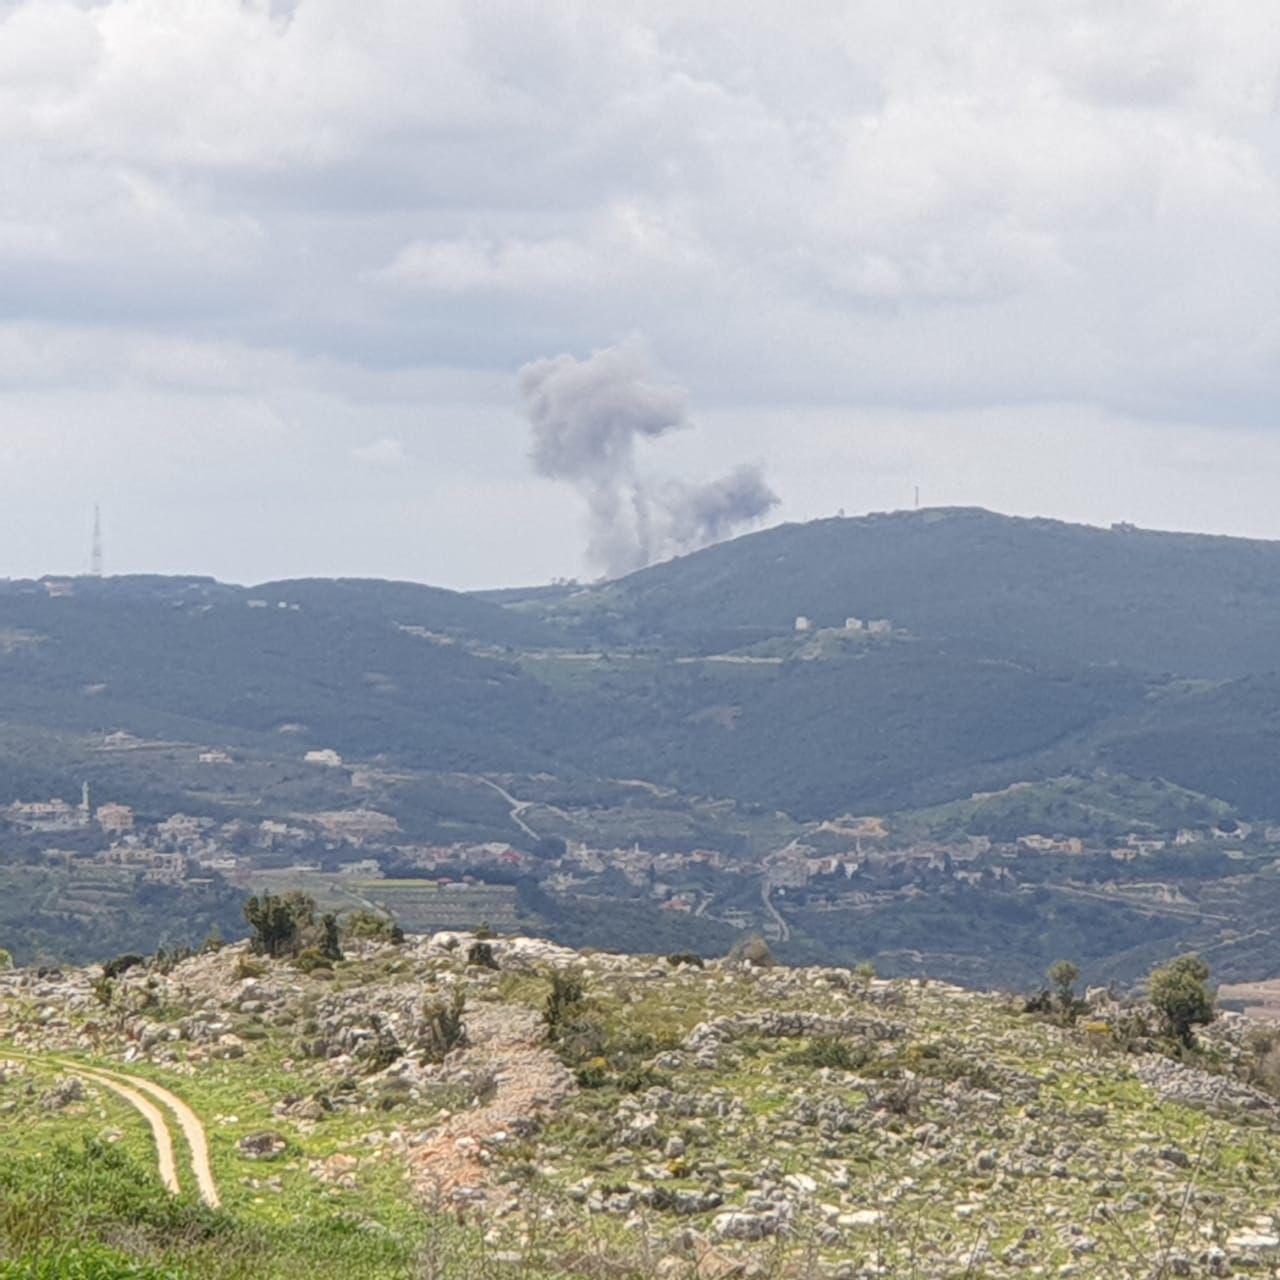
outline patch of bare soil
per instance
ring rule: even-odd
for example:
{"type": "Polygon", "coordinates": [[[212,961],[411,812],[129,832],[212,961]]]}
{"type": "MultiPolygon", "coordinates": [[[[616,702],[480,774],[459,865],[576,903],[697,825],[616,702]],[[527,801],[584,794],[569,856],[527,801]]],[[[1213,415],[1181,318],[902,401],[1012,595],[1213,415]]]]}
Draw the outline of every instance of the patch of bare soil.
{"type": "Polygon", "coordinates": [[[469,1010],[466,1022],[470,1047],[461,1063],[491,1076],[494,1090],[483,1104],[451,1117],[412,1155],[412,1178],[420,1196],[431,1201],[482,1202],[493,1183],[491,1165],[496,1150],[534,1131],[542,1119],[553,1112],[578,1089],[573,1076],[544,1042],[544,1027],[536,1012],[505,1007],[469,1010]]]}

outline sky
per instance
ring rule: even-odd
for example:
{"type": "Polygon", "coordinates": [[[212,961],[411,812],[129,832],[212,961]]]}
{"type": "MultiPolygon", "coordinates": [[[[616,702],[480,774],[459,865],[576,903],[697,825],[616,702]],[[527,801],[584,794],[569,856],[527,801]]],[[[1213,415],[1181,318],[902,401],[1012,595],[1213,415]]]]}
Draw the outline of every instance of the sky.
{"type": "Polygon", "coordinates": [[[804,0],[523,0],[0,0],[0,577],[86,570],[95,503],[101,503],[108,572],[206,573],[241,583],[302,574],[398,577],[463,588],[596,576],[745,527],[922,504],[1280,538],[1280,9],[1270,0],[804,0]],[[576,466],[550,465],[546,432],[613,432],[612,405],[629,435],[576,466]],[[737,477],[748,515],[684,519],[737,477]],[[592,402],[551,409],[530,390],[549,369],[592,402]],[[625,546],[600,535],[601,512],[624,512],[625,546]],[[599,393],[602,368],[622,379],[599,393]]]}

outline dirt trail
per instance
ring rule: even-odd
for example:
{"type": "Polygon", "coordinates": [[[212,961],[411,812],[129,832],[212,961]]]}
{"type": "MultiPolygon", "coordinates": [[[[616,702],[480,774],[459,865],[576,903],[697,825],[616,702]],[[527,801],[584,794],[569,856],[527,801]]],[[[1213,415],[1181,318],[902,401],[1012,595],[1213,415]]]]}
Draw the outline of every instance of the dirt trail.
{"type": "Polygon", "coordinates": [[[141,1093],[119,1080],[77,1064],[59,1061],[58,1065],[73,1075],[92,1082],[117,1094],[142,1115],[150,1127],[156,1148],[159,1175],[167,1190],[178,1195],[181,1189],[176,1166],[172,1136],[164,1115],[156,1105],[141,1093]]]}
{"type": "MultiPolygon", "coordinates": [[[[178,1123],[189,1148],[191,1167],[201,1197],[210,1208],[220,1207],[220,1198],[209,1160],[208,1143],[203,1125],[196,1113],[179,1097],[167,1089],[143,1078],[104,1068],[96,1068],[91,1071],[104,1085],[136,1088],[166,1106],[178,1123]]],[[[63,1061],[59,1064],[70,1070],[81,1070],[75,1064],[63,1061]]]]}
{"type": "Polygon", "coordinates": [[[420,1194],[428,1199],[483,1200],[491,1178],[484,1156],[487,1144],[515,1136],[532,1121],[555,1110],[577,1087],[571,1073],[545,1045],[541,1018],[532,1010],[520,1013],[508,1007],[498,1010],[479,1009],[467,1016],[467,1031],[471,1046],[463,1064],[493,1073],[495,1089],[487,1103],[452,1117],[413,1156],[413,1179],[420,1194]]]}

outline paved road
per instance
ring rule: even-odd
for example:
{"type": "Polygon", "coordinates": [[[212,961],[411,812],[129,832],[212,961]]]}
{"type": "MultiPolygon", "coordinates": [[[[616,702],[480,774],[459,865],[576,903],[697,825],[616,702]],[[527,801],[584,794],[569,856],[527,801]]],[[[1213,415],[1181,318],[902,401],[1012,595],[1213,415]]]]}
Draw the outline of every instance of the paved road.
{"type": "Polygon", "coordinates": [[[761,896],[763,905],[778,927],[780,935],[780,941],[785,942],[789,941],[791,936],[791,930],[788,923],[774,904],[771,898],[771,891],[772,887],[767,879],[763,879],[761,885],[761,896]]]}
{"type": "Polygon", "coordinates": [[[535,840],[539,839],[538,833],[531,828],[520,815],[526,810],[533,807],[533,802],[521,802],[499,784],[487,778],[479,778],[481,782],[498,793],[511,808],[510,815],[513,822],[526,834],[531,838],[535,840]]]}

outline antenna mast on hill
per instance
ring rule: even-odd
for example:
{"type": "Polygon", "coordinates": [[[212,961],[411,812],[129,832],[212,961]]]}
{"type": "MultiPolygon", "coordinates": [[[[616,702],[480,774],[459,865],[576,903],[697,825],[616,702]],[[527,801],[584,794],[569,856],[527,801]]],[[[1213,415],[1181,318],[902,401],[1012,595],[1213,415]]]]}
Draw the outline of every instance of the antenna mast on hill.
{"type": "Polygon", "coordinates": [[[102,529],[99,505],[95,503],[93,532],[90,565],[90,576],[98,578],[103,577],[104,565],[102,529]]]}

